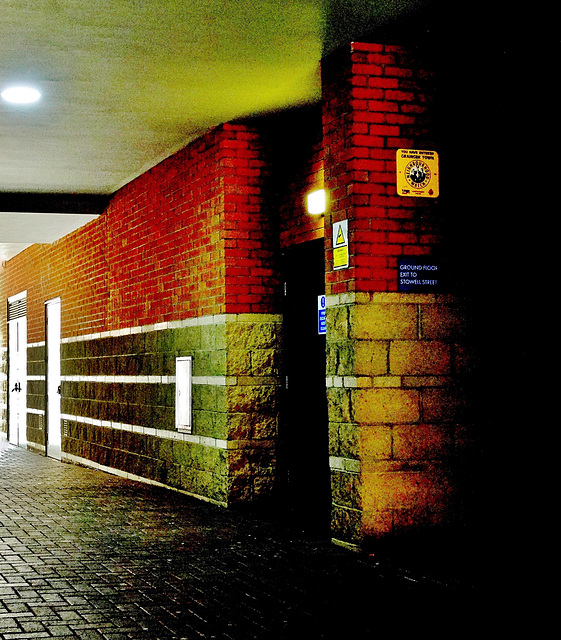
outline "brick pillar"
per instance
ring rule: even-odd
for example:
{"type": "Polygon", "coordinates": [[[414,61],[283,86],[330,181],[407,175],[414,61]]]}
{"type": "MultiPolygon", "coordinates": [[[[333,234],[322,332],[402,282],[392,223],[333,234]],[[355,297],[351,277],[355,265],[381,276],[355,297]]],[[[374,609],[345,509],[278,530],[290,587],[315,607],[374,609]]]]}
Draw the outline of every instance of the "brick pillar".
{"type": "Polygon", "coordinates": [[[433,137],[432,106],[435,96],[435,75],[415,52],[402,47],[360,43],[353,43],[326,60],[323,69],[325,178],[330,204],[325,220],[326,252],[326,289],[328,297],[327,371],[332,489],[332,531],[335,539],[363,545],[369,540],[448,525],[454,520],[459,489],[458,463],[469,441],[468,408],[464,380],[470,369],[462,339],[466,329],[462,302],[443,289],[435,293],[398,293],[398,258],[436,257],[443,243],[438,225],[439,199],[399,196],[396,187],[396,153],[399,148],[439,151],[433,137]],[[333,269],[332,224],[348,220],[350,268],[333,269]]]}

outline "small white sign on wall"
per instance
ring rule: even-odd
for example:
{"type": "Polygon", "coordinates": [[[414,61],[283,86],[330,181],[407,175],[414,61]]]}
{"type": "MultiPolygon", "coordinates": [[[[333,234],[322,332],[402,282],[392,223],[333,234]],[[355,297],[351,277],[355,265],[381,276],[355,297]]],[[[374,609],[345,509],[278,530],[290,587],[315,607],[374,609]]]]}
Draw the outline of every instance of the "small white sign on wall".
{"type": "Polygon", "coordinates": [[[190,434],[192,433],[192,357],[188,356],[176,358],[176,386],[175,401],[176,427],[178,431],[190,434]]]}

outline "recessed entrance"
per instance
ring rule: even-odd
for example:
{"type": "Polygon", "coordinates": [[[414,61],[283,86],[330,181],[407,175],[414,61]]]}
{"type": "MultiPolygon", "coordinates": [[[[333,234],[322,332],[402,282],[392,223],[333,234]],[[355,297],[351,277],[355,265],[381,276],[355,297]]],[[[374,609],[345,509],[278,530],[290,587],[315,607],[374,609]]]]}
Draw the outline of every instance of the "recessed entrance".
{"type": "Polygon", "coordinates": [[[321,239],[293,246],[284,252],[284,278],[285,284],[284,327],[285,384],[283,409],[280,431],[280,462],[285,489],[286,504],[297,526],[328,532],[330,502],[327,407],[325,381],[326,337],[318,331],[318,297],[325,293],[324,258],[324,243],[321,239]]]}

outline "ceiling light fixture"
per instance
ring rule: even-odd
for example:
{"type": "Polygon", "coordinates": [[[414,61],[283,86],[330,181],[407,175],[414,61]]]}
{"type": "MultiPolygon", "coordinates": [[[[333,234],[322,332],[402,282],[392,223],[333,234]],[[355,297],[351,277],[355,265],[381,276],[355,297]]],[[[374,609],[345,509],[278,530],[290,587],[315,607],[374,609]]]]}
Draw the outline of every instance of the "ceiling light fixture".
{"type": "Polygon", "coordinates": [[[25,86],[14,86],[6,89],[0,94],[2,98],[7,102],[15,104],[30,104],[39,100],[42,94],[37,90],[31,87],[25,86]]]}

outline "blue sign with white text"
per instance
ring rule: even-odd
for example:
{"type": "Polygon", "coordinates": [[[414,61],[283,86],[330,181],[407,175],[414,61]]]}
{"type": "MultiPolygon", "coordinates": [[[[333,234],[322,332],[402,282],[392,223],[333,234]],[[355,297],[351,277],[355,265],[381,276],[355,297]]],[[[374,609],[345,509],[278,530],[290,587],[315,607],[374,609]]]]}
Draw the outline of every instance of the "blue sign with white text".
{"type": "Polygon", "coordinates": [[[431,293],[439,291],[442,277],[439,262],[429,257],[402,256],[398,260],[398,291],[403,292],[408,292],[431,293]]]}
{"type": "Polygon", "coordinates": [[[325,295],[320,295],[322,296],[318,296],[318,335],[326,335],[326,299],[325,295]]]}

